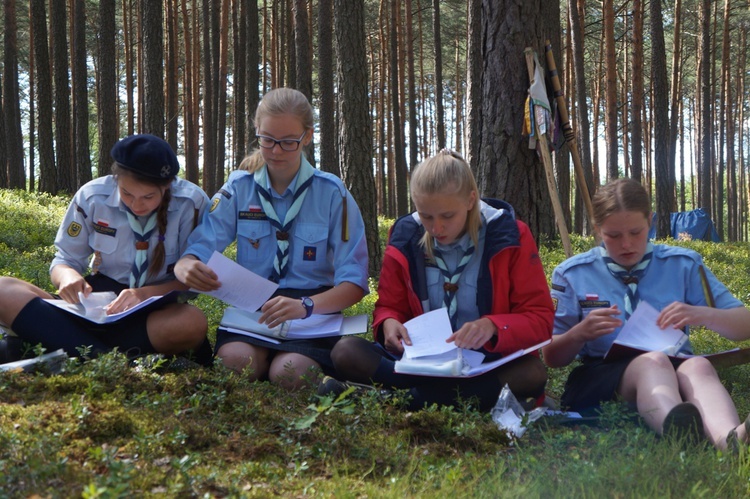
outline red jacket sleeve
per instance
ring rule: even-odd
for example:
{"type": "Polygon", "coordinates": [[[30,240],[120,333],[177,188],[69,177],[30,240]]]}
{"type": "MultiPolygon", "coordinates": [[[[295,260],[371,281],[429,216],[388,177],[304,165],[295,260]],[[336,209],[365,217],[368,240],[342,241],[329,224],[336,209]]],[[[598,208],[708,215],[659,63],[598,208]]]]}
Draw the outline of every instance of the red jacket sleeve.
{"type": "Polygon", "coordinates": [[[390,244],[385,251],[378,287],[378,296],[373,313],[373,335],[375,340],[382,343],[383,339],[380,335],[380,326],[386,319],[391,318],[403,323],[422,313],[421,304],[413,289],[408,266],[405,256],[390,244]]]}
{"type": "Polygon", "coordinates": [[[484,345],[487,350],[505,355],[527,348],[551,338],[554,316],[554,310],[543,266],[538,254],[538,250],[528,227],[522,221],[517,221],[520,234],[520,246],[506,248],[493,257],[490,264],[493,286],[493,314],[486,316],[497,326],[498,336],[484,345]]]}

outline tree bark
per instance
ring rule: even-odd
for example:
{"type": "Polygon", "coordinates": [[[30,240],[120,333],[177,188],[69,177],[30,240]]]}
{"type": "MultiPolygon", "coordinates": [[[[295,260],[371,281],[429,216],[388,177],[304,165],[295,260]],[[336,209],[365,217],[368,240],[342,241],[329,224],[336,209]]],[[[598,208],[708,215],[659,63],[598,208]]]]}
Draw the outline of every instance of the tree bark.
{"type": "Polygon", "coordinates": [[[700,69],[700,86],[701,112],[699,125],[701,137],[700,148],[700,168],[699,172],[700,184],[699,207],[702,207],[713,218],[711,190],[711,168],[712,164],[711,151],[711,117],[712,111],[711,78],[711,46],[710,27],[711,5],[710,0],[703,0],[701,4],[700,17],[701,22],[700,41],[701,64],[700,69]]]}
{"type": "Polygon", "coordinates": [[[524,49],[528,46],[543,47],[545,39],[559,41],[559,6],[556,2],[505,0],[483,0],[483,48],[482,59],[485,63],[483,78],[482,113],[483,127],[478,162],[478,181],[480,192],[483,196],[503,198],[514,206],[518,218],[526,222],[536,237],[554,236],[555,224],[542,163],[535,151],[528,148],[528,141],[518,140],[524,117],[524,105],[530,84],[525,62],[524,49]]]}
{"type": "Polygon", "coordinates": [[[118,134],[118,103],[116,74],[115,15],[115,0],[99,0],[98,65],[97,92],[97,112],[99,143],[97,166],[97,176],[102,176],[109,173],[112,160],[110,154],[111,147],[116,143],[118,134]]]}
{"type": "Polygon", "coordinates": [[[143,133],[149,133],[164,139],[164,118],[165,114],[163,60],[164,62],[163,17],[164,0],[143,0],[141,7],[143,15],[141,19],[143,38],[143,65],[145,74],[143,74],[144,90],[141,101],[145,104],[144,108],[143,133]]]}
{"type": "Polygon", "coordinates": [[[19,93],[18,68],[17,21],[15,0],[4,0],[4,13],[5,19],[4,34],[3,77],[5,83],[3,89],[3,115],[5,135],[0,139],[5,141],[5,155],[6,163],[0,164],[0,185],[5,187],[26,189],[26,182],[24,160],[19,93]]]}
{"type": "Polygon", "coordinates": [[[336,107],[334,88],[334,70],[333,27],[332,23],[333,13],[331,0],[320,0],[318,6],[318,81],[320,105],[319,110],[319,147],[320,169],[334,174],[340,177],[341,171],[338,159],[336,133],[335,111],[336,107]]]}
{"type": "Polygon", "coordinates": [[[445,122],[443,100],[442,50],[440,22],[440,0],[433,0],[433,31],[435,76],[434,80],[435,104],[436,104],[435,111],[436,133],[437,149],[439,150],[445,147],[446,142],[445,135],[445,122]]]}
{"type": "Polygon", "coordinates": [[[467,121],[466,158],[473,172],[477,175],[478,167],[479,150],[481,145],[482,123],[481,117],[482,107],[481,99],[483,94],[482,87],[483,67],[482,54],[483,50],[482,39],[482,0],[467,0],[467,23],[468,29],[467,52],[467,106],[466,113],[467,121]]]}
{"type": "Polygon", "coordinates": [[[71,138],[72,138],[71,121],[70,90],[68,74],[69,70],[69,64],[67,51],[66,6],[66,0],[50,0],[50,6],[51,40],[54,70],[54,84],[55,106],[54,110],[55,126],[55,146],[57,169],[57,179],[58,189],[71,194],[77,190],[71,138]]]}
{"type": "Polygon", "coordinates": [[[75,151],[75,163],[77,174],[77,186],[80,187],[92,179],[89,136],[89,106],[86,38],[86,13],[84,0],[74,0],[74,29],[73,62],[74,101],[73,112],[75,131],[75,139],[74,143],[75,151]]]}
{"type": "Polygon", "coordinates": [[[632,174],[632,178],[640,182],[642,181],[643,159],[642,161],[643,151],[642,122],[644,87],[644,76],[643,72],[644,62],[643,39],[643,8],[641,0],[633,0],[633,30],[632,59],[633,63],[632,74],[632,83],[633,81],[631,112],[630,116],[631,122],[632,174]]]}
{"type": "Polygon", "coordinates": [[[39,191],[53,194],[57,193],[54,140],[52,117],[53,113],[53,97],[52,80],[50,70],[50,55],[48,47],[48,36],[45,5],[43,0],[31,0],[30,5],[31,21],[33,25],[36,72],[36,84],[38,104],[37,110],[39,161],[39,191]]]}
{"type": "Polygon", "coordinates": [[[393,132],[393,149],[396,173],[396,216],[406,215],[409,210],[406,163],[404,154],[403,133],[403,124],[400,112],[399,96],[398,89],[399,85],[398,62],[398,38],[397,17],[396,13],[399,6],[398,0],[392,0],[390,16],[391,21],[390,38],[390,83],[391,109],[393,132]]]}
{"type": "Polygon", "coordinates": [[[657,227],[657,238],[665,238],[671,235],[671,224],[670,215],[674,208],[674,191],[675,177],[674,170],[670,170],[669,153],[670,155],[668,109],[669,86],[667,81],[666,54],[663,26],[663,21],[660,1],[653,1],[650,6],[652,53],[651,68],[651,74],[653,89],[653,98],[654,130],[653,134],[654,142],[654,160],[656,171],[656,210],[658,218],[657,227]]]}
{"type": "Polygon", "coordinates": [[[369,257],[369,273],[373,276],[378,275],[381,261],[381,254],[377,220],[375,188],[371,165],[372,155],[372,136],[369,109],[367,62],[365,46],[364,10],[364,0],[334,0],[334,17],[336,42],[338,58],[337,67],[338,80],[340,81],[339,115],[341,123],[339,141],[342,169],[345,181],[360,208],[365,226],[369,257]]]}
{"type": "Polygon", "coordinates": [[[605,103],[606,109],[605,140],[607,148],[607,181],[619,178],[618,151],[619,153],[618,131],[617,78],[617,65],[614,28],[614,11],[613,0],[603,0],[603,16],[606,74],[605,103]]]}

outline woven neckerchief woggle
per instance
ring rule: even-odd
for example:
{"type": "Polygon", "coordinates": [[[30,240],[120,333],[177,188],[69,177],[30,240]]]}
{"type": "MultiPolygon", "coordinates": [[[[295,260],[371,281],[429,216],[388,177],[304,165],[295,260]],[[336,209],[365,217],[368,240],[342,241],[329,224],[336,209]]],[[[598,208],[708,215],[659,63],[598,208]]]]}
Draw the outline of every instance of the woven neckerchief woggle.
{"type": "Polygon", "coordinates": [[[458,289],[458,282],[462,274],[469,262],[474,252],[475,247],[470,237],[469,239],[469,245],[461,257],[457,266],[452,272],[448,269],[440,249],[436,246],[433,247],[433,252],[436,265],[443,275],[444,282],[443,286],[444,292],[444,304],[447,309],[452,327],[455,332],[457,324],[457,301],[456,297],[458,289]]]}
{"type": "Polygon", "coordinates": [[[293,193],[293,201],[282,222],[279,218],[271,202],[272,196],[268,187],[267,164],[262,167],[254,173],[254,179],[258,189],[261,205],[271,224],[276,230],[277,249],[273,265],[272,273],[269,279],[277,283],[286,275],[289,253],[289,231],[303,203],[308,189],[314,179],[314,170],[305,160],[301,160],[301,164],[293,193]]]}
{"type": "Polygon", "coordinates": [[[126,206],[126,212],[129,224],[135,237],[135,246],[136,250],[129,280],[129,284],[130,288],[140,288],[145,284],[148,268],[148,256],[149,240],[156,228],[157,218],[157,211],[152,212],[143,226],[136,216],[126,206]]]}
{"type": "Polygon", "coordinates": [[[628,270],[615,262],[609,255],[606,249],[603,245],[599,247],[604,262],[611,273],[625,284],[626,290],[626,295],[624,296],[625,318],[628,319],[635,309],[639,301],[638,284],[645,274],[648,267],[652,259],[653,247],[652,243],[647,243],[646,250],[640,262],[628,270]]]}

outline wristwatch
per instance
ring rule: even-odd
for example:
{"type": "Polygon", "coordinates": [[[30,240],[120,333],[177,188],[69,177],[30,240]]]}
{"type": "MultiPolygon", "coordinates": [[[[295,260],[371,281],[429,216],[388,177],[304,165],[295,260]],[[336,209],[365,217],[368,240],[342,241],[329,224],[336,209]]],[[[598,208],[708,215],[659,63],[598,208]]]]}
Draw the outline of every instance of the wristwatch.
{"type": "Polygon", "coordinates": [[[314,304],[313,300],[309,297],[302,297],[301,299],[301,303],[305,309],[306,310],[306,314],[304,318],[302,319],[306,319],[311,316],[313,312],[314,304]]]}

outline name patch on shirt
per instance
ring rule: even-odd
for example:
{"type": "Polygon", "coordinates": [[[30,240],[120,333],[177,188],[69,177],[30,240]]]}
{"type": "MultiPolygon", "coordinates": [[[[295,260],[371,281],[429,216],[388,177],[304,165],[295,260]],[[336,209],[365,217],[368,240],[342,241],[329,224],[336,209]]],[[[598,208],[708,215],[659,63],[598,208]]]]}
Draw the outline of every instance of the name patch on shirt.
{"type": "Polygon", "coordinates": [[[585,300],[579,300],[579,305],[583,308],[603,308],[610,307],[610,301],[606,300],[593,300],[587,299],[585,300]]]}
{"type": "Polygon", "coordinates": [[[242,220],[267,221],[269,219],[263,211],[248,210],[246,211],[240,211],[238,217],[241,221],[242,220]]]}
{"type": "Polygon", "coordinates": [[[304,246],[303,251],[303,260],[306,261],[314,261],[316,260],[317,248],[313,246],[304,246]]]}
{"type": "Polygon", "coordinates": [[[552,289],[561,292],[565,292],[566,288],[565,287],[558,284],[552,283],[551,286],[552,289]]]}
{"type": "Polygon", "coordinates": [[[117,229],[109,227],[98,223],[94,223],[93,227],[96,232],[106,236],[115,237],[116,235],[117,229]]]}

